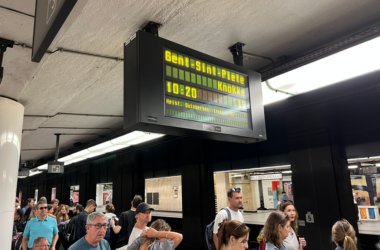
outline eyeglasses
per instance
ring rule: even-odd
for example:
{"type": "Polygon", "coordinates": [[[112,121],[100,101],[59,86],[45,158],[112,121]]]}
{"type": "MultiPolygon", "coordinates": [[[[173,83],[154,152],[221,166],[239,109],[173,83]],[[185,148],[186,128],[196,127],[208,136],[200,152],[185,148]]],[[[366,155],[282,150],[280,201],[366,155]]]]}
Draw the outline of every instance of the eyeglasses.
{"type": "Polygon", "coordinates": [[[46,248],[50,248],[50,245],[39,245],[36,247],[41,247],[42,249],[42,247],[46,248]]]}
{"type": "Polygon", "coordinates": [[[230,189],[234,192],[240,192],[242,190],[239,188],[232,188],[230,189]]]}
{"type": "Polygon", "coordinates": [[[47,205],[46,207],[41,207],[38,209],[42,210],[47,209],[47,205]]]}
{"type": "Polygon", "coordinates": [[[88,224],[86,225],[93,226],[97,229],[101,229],[102,227],[106,229],[107,229],[108,224],[88,224]]]}

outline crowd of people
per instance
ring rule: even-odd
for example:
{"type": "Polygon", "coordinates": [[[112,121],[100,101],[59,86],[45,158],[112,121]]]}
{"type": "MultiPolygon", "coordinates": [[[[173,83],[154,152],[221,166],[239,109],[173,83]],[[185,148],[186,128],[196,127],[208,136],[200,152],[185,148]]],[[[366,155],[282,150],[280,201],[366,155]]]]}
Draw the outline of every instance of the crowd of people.
{"type": "MultiPolygon", "coordinates": [[[[85,207],[79,204],[72,209],[73,215],[69,217],[69,206],[59,203],[58,199],[52,200],[48,205],[46,197],[41,197],[37,203],[31,198],[27,200],[27,205],[20,210],[19,202],[16,198],[12,244],[12,250],[32,250],[45,249],[58,250],[62,248],[66,250],[83,250],[92,249],[109,250],[113,249],[120,250],[174,250],[182,241],[182,235],[172,231],[168,223],[160,218],[150,224],[152,217],[151,213],[154,209],[144,202],[140,195],[136,195],[131,202],[131,209],[120,214],[119,218],[114,214],[115,210],[113,204],[107,203],[105,213],[95,212],[97,205],[95,201],[91,199],[87,201],[85,207]]],[[[210,250],[242,250],[248,248],[250,228],[244,224],[244,218],[239,209],[243,206],[243,200],[240,188],[231,188],[227,193],[229,206],[221,210],[216,216],[214,222],[210,224],[210,239],[207,243],[210,250]]],[[[260,245],[260,250],[299,250],[307,247],[306,240],[298,236],[298,214],[293,202],[285,197],[275,212],[271,212],[257,238],[260,245]]],[[[339,220],[332,227],[332,240],[336,245],[336,250],[357,250],[357,242],[355,231],[347,220],[339,220]]]]}

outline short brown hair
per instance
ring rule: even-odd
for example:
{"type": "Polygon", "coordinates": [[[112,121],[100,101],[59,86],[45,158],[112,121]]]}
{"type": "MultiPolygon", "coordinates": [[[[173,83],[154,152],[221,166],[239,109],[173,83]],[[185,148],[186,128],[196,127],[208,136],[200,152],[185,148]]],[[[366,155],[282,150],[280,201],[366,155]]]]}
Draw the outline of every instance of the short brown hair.
{"type": "Polygon", "coordinates": [[[114,213],[115,211],[114,205],[111,203],[110,203],[106,205],[105,210],[109,212],[110,213],[114,213]]]}
{"type": "Polygon", "coordinates": [[[223,247],[223,245],[227,246],[230,238],[232,235],[236,240],[243,237],[244,237],[250,232],[250,228],[249,228],[243,223],[239,221],[235,220],[224,220],[221,224],[218,230],[217,237],[218,235],[218,250],[221,250],[223,247]]]}
{"type": "Polygon", "coordinates": [[[341,247],[345,250],[357,250],[357,239],[355,235],[355,231],[351,224],[346,220],[342,220],[338,221],[333,225],[332,230],[332,241],[335,242],[341,247]]]}
{"type": "Polygon", "coordinates": [[[289,220],[289,218],[286,213],[285,213],[281,211],[276,211],[271,213],[267,219],[266,223],[265,223],[263,232],[264,238],[267,243],[271,243],[279,249],[281,248],[283,244],[283,240],[278,229],[278,225],[280,225],[284,228],[289,220]]]}
{"type": "Polygon", "coordinates": [[[92,205],[95,207],[97,207],[97,206],[96,202],[92,199],[89,199],[86,203],[86,207],[88,207],[92,205]]]}
{"type": "Polygon", "coordinates": [[[53,199],[52,201],[51,199],[51,204],[55,204],[53,203],[58,202],[59,205],[59,200],[57,199],[53,199]]]}

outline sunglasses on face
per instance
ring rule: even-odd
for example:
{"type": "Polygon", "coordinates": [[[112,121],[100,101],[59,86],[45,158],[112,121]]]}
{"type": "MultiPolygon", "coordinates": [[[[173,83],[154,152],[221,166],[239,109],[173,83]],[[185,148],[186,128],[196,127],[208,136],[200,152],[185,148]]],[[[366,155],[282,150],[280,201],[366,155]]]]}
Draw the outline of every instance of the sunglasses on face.
{"type": "Polygon", "coordinates": [[[42,210],[47,209],[47,205],[46,207],[41,207],[38,209],[42,210]]]}
{"type": "Polygon", "coordinates": [[[232,188],[230,189],[234,192],[240,192],[242,190],[239,188],[232,188]]]}
{"type": "Polygon", "coordinates": [[[106,229],[107,229],[108,224],[88,224],[89,226],[93,226],[97,229],[101,229],[102,227],[106,229]]]}
{"type": "Polygon", "coordinates": [[[232,233],[241,226],[244,225],[244,227],[246,227],[244,223],[241,224],[237,227],[231,232],[231,235],[232,237],[232,233]]]}

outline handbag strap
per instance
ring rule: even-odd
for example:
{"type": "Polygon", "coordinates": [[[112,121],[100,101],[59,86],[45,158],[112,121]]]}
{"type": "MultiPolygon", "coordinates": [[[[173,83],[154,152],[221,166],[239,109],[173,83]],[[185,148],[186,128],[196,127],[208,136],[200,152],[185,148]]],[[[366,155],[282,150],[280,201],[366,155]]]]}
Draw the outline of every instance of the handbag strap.
{"type": "Polygon", "coordinates": [[[101,240],[99,246],[100,244],[100,250],[103,250],[102,246],[102,242],[101,240]]]}

